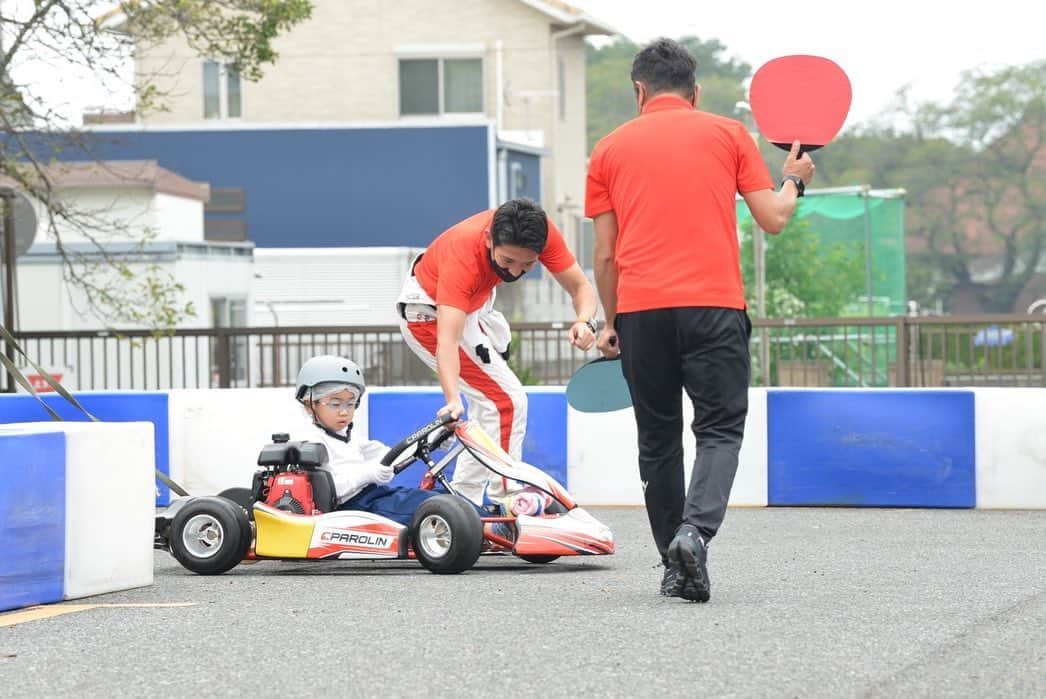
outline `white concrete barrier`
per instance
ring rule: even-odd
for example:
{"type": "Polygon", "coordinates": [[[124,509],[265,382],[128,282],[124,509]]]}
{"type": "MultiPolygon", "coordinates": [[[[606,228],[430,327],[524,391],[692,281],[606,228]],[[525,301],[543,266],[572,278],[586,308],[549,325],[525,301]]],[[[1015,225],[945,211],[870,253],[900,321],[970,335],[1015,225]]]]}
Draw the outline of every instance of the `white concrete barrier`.
{"type": "MultiPolygon", "coordinates": [[[[643,505],[643,496],[638,470],[637,434],[633,410],[629,408],[609,413],[582,413],[568,407],[567,448],[568,452],[569,488],[580,504],[587,505],[643,505]]],[[[739,467],[730,499],[730,506],[767,506],[767,430],[766,389],[754,388],[749,390],[749,409],[744,438],[739,459],[739,467]]],[[[683,397],[683,434],[685,483],[689,483],[697,445],[690,429],[693,413],[690,401],[683,397]]]]}
{"type": "MultiPolygon", "coordinates": [[[[194,495],[212,495],[231,487],[250,487],[259,453],[275,433],[289,433],[292,440],[302,439],[310,423],[301,405],[294,400],[292,388],[266,388],[262,389],[195,389],[173,390],[169,392],[170,466],[173,480],[194,495]]],[[[364,439],[367,435],[367,398],[354,418],[353,437],[364,439]]]]}
{"type": "Polygon", "coordinates": [[[155,456],[153,426],[151,422],[48,422],[15,424],[6,427],[28,433],[64,432],[66,440],[65,553],[64,600],[150,585],[153,581],[153,536],[155,509],[155,456]]]}
{"type": "Polygon", "coordinates": [[[993,509],[1046,509],[1046,389],[1034,388],[974,388],[976,411],[976,457],[977,507],[993,509]]]}

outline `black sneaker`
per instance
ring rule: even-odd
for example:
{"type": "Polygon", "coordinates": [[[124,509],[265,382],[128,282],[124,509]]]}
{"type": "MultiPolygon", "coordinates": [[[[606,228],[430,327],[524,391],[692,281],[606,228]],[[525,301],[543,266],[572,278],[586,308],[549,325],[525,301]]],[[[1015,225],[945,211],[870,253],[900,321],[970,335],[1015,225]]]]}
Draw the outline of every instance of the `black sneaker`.
{"type": "Polygon", "coordinates": [[[707,553],[705,543],[694,526],[684,523],[678,530],[668,549],[669,565],[679,568],[683,573],[677,579],[671,596],[677,596],[689,601],[706,602],[710,599],[710,582],[706,567],[707,553]]]}
{"type": "Polygon", "coordinates": [[[679,580],[683,577],[682,571],[679,567],[669,564],[664,566],[664,573],[660,588],[660,594],[663,596],[679,596],[674,592],[677,589],[679,580]]]}

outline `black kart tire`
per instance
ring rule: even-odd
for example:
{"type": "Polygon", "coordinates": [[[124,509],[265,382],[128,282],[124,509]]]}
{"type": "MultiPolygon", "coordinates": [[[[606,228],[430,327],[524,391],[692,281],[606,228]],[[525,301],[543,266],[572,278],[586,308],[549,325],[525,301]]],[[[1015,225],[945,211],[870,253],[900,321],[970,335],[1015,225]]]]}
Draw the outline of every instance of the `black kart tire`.
{"type": "Polygon", "coordinates": [[[188,570],[201,575],[216,575],[226,572],[242,561],[248,550],[251,542],[251,528],[245,509],[223,497],[201,497],[194,499],[179,510],[172,521],[169,541],[172,555],[188,570]]]}
{"type": "Polygon", "coordinates": [[[220,492],[217,496],[230,500],[250,512],[254,502],[251,489],[242,487],[235,487],[226,489],[220,492]]]}
{"type": "Polygon", "coordinates": [[[448,495],[437,495],[425,501],[414,514],[410,528],[411,540],[416,559],[429,571],[439,574],[457,574],[471,568],[479,558],[482,546],[482,523],[478,513],[473,509],[467,509],[456,502],[460,496],[448,495]]]}
{"type": "Polygon", "coordinates": [[[481,517],[473,504],[465,497],[451,495],[452,501],[462,512],[466,522],[468,523],[470,531],[465,534],[469,537],[478,537],[482,548],[484,526],[481,517]]]}

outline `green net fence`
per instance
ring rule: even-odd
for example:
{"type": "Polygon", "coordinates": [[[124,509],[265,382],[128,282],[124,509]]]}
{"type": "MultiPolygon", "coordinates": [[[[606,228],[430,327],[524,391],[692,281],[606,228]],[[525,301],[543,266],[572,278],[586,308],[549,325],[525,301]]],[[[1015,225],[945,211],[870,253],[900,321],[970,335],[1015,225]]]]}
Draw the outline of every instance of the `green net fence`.
{"type": "MultiPolygon", "coordinates": [[[[863,187],[811,190],[800,201],[795,217],[806,224],[826,250],[834,243],[844,243],[856,250],[863,259],[864,275],[863,293],[844,309],[842,316],[895,316],[907,313],[905,237],[905,206],[903,190],[876,190],[863,187]]],[[[753,369],[757,383],[779,385],[803,385],[811,381],[811,367],[824,374],[813,385],[846,386],[883,386],[892,384],[891,374],[896,368],[896,331],[893,325],[853,326],[837,324],[829,328],[778,328],[762,331],[754,338],[753,369]],[[801,377],[788,375],[801,370],[801,377]]],[[[738,224],[743,227],[751,217],[744,200],[737,201],[738,224]]],[[[774,280],[767,277],[767,287],[773,287],[774,280]]]]}
{"type": "MultiPolygon", "coordinates": [[[[852,315],[899,315],[907,312],[905,237],[905,204],[902,190],[868,190],[859,187],[820,190],[812,189],[801,199],[795,217],[808,223],[812,231],[823,241],[852,243],[858,246],[865,258],[866,278],[865,298],[853,306],[852,315]]],[[[751,216],[744,201],[739,199],[737,203],[738,224],[742,225],[751,216]]]]}

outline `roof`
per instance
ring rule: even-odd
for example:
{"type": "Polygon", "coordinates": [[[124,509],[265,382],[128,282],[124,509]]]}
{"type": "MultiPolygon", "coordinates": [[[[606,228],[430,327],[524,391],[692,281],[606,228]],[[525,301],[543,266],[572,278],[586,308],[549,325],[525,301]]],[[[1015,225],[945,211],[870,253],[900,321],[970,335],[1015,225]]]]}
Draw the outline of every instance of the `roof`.
{"type": "MultiPolygon", "coordinates": [[[[41,169],[53,188],[60,190],[75,189],[111,189],[116,188],[145,189],[164,194],[206,202],[210,199],[210,184],[190,180],[160,166],[153,160],[121,160],[117,161],[72,161],[44,165],[41,169]]],[[[12,185],[11,180],[0,176],[0,184],[12,185]]]]}
{"type": "Polygon", "coordinates": [[[578,8],[560,0],[518,0],[521,2],[544,14],[565,27],[578,26],[582,28],[582,33],[586,35],[614,35],[619,33],[615,28],[578,8]]]}

